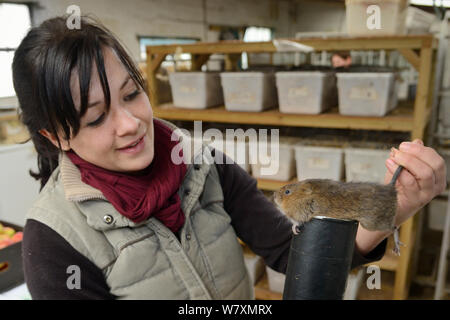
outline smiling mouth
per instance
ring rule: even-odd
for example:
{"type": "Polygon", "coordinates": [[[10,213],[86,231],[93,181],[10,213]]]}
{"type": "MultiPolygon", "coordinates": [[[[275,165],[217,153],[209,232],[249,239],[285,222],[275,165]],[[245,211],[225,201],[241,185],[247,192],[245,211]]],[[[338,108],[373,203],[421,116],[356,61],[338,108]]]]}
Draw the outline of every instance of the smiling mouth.
{"type": "Polygon", "coordinates": [[[118,148],[118,150],[122,150],[134,147],[135,146],[141,142],[145,135],[143,135],[143,136],[134,142],[124,147],[120,148],[118,148]]]}

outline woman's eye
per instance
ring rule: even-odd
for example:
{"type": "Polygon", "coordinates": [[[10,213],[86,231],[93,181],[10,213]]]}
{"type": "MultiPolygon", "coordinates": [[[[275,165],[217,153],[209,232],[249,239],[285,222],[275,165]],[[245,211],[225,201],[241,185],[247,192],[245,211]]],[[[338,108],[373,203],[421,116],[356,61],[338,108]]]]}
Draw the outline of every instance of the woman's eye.
{"type": "Polygon", "coordinates": [[[126,101],[130,101],[134,99],[137,95],[141,93],[141,91],[137,89],[134,92],[129,95],[128,95],[123,99],[126,101]]]}
{"type": "Polygon", "coordinates": [[[102,115],[100,116],[95,120],[87,124],[87,126],[94,127],[98,125],[103,121],[105,114],[106,113],[102,113],[102,115]]]}

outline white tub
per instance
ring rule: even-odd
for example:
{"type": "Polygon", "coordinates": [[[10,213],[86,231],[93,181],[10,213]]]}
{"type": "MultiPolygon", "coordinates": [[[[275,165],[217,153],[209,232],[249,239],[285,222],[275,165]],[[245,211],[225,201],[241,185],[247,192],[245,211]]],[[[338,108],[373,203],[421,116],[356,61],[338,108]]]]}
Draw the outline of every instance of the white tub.
{"type": "Polygon", "coordinates": [[[249,143],[249,152],[251,167],[251,171],[254,178],[261,179],[267,179],[281,181],[289,181],[294,177],[296,172],[295,163],[295,153],[293,145],[295,140],[279,138],[279,147],[276,154],[272,154],[272,148],[270,144],[267,146],[265,155],[261,157],[258,143],[249,143]]]}
{"type": "Polygon", "coordinates": [[[295,151],[297,178],[299,181],[307,179],[330,179],[339,181],[343,178],[344,162],[344,153],[342,148],[310,146],[296,145],[295,147],[295,151]]]}
{"type": "Polygon", "coordinates": [[[276,106],[277,102],[275,78],[273,73],[259,72],[224,72],[220,74],[225,104],[225,108],[230,111],[256,112],[265,110],[276,106]]]}
{"type": "Polygon", "coordinates": [[[285,274],[281,273],[278,272],[274,270],[267,266],[266,265],[266,270],[268,281],[268,285],[270,290],[274,292],[283,293],[284,289],[285,280],[286,278],[285,274]]]}
{"type": "Polygon", "coordinates": [[[306,114],[319,114],[337,105],[337,97],[336,78],[333,72],[307,72],[300,71],[296,72],[276,72],[276,80],[280,113],[306,114]]]}
{"type": "Polygon", "coordinates": [[[219,105],[223,105],[223,96],[220,81],[220,76],[218,72],[176,72],[169,74],[169,79],[171,86],[174,106],[182,108],[197,109],[203,109],[219,105]]]}
{"type": "Polygon", "coordinates": [[[358,116],[376,116],[381,117],[385,115],[396,107],[398,102],[397,93],[397,87],[394,73],[390,72],[369,72],[365,73],[337,73],[337,80],[339,107],[339,113],[343,115],[358,116]]]}
{"type": "Polygon", "coordinates": [[[363,148],[344,148],[345,160],[345,166],[346,182],[372,182],[384,184],[384,178],[387,170],[385,164],[385,160],[390,156],[390,150],[365,149],[363,148]]]}

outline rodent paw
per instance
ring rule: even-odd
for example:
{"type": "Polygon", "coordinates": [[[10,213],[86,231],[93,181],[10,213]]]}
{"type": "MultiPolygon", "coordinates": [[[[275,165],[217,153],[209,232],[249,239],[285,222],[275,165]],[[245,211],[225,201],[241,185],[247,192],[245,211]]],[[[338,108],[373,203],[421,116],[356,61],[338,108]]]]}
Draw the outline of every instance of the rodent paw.
{"type": "Polygon", "coordinates": [[[392,249],[392,251],[396,256],[400,256],[400,249],[397,247],[396,247],[392,249]]]}
{"type": "Polygon", "coordinates": [[[398,228],[394,228],[394,235],[393,233],[394,239],[394,247],[392,250],[395,255],[400,256],[400,246],[405,246],[405,244],[400,241],[399,233],[398,228]]]}
{"type": "Polygon", "coordinates": [[[297,225],[293,224],[292,226],[292,230],[295,235],[297,235],[301,232],[300,231],[297,225]]]}

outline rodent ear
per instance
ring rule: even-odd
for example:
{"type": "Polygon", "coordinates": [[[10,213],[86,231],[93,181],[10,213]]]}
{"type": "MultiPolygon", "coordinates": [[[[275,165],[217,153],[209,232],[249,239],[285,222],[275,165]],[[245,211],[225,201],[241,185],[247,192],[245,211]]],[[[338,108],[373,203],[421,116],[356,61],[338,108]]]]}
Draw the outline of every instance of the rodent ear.
{"type": "Polygon", "coordinates": [[[312,189],[307,187],[304,187],[302,191],[304,191],[301,193],[306,194],[312,194],[312,189]]]}

